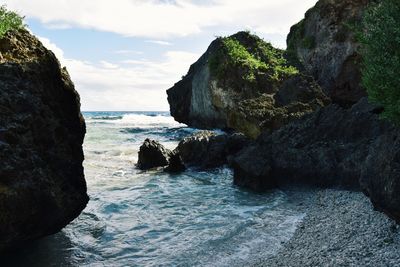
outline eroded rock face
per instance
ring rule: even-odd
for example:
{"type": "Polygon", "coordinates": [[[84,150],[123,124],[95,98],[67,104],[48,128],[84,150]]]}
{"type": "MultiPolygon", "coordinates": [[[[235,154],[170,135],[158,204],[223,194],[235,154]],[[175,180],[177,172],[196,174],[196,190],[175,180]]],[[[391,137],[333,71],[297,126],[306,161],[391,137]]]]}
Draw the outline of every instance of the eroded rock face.
{"type": "Polygon", "coordinates": [[[250,137],[255,138],[264,130],[273,131],[291,121],[311,112],[330,102],[319,86],[312,78],[302,74],[288,66],[283,57],[283,51],[273,47],[259,38],[246,32],[240,32],[232,36],[225,38],[219,38],[212,43],[204,55],[190,67],[188,74],[179,82],[167,91],[172,116],[178,121],[197,128],[208,129],[218,128],[222,129],[230,128],[243,133],[250,137]],[[247,55],[247,59],[233,58],[228,49],[237,49],[247,55]],[[242,62],[254,62],[247,65],[242,62]]]}
{"type": "Polygon", "coordinates": [[[140,148],[139,153],[139,157],[137,165],[139,169],[143,170],[147,170],[158,167],[163,167],[168,165],[173,151],[166,149],[163,145],[156,141],[148,139],[146,139],[143,144],[140,148]]]}
{"type": "Polygon", "coordinates": [[[257,191],[264,191],[283,184],[307,184],[325,187],[334,186],[340,186],[355,189],[362,189],[371,199],[375,206],[400,222],[400,175],[399,171],[400,157],[400,145],[399,141],[400,131],[389,123],[378,118],[379,108],[369,105],[365,97],[350,109],[345,109],[335,105],[331,105],[286,126],[270,135],[263,135],[252,145],[242,150],[233,160],[235,184],[247,187],[257,191]]]}
{"type": "Polygon", "coordinates": [[[315,6],[307,12],[304,19],[300,22],[292,27],[287,39],[288,52],[295,61],[298,60],[311,75],[315,78],[326,94],[330,96],[334,102],[346,106],[353,104],[367,94],[360,84],[361,78],[360,68],[361,61],[361,57],[359,53],[359,44],[355,38],[354,29],[361,22],[363,13],[371,0],[344,0],[340,1],[332,0],[320,0],[315,6]]]}
{"type": "Polygon", "coordinates": [[[0,250],[20,245],[25,242],[58,232],[81,213],[88,201],[82,163],[84,158],[82,147],[85,131],[85,123],[80,111],[80,99],[66,70],[61,68],[54,54],[46,49],[38,40],[25,30],[6,34],[0,41],[0,130],[0,250]]]}

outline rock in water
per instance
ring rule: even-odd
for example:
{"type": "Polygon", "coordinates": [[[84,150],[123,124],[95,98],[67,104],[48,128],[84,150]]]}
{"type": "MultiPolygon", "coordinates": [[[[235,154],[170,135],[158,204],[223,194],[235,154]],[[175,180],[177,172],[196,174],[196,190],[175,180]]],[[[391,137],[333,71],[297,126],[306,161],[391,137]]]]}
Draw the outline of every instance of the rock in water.
{"type": "Polygon", "coordinates": [[[230,128],[243,133],[250,137],[255,138],[264,130],[276,130],[287,123],[326,105],[329,101],[313,78],[300,74],[296,68],[289,66],[284,58],[284,51],[275,48],[258,37],[245,32],[240,32],[229,37],[216,39],[198,61],[191,66],[187,75],[167,91],[172,116],[178,121],[193,127],[206,129],[219,128],[230,128]]]}
{"type": "Polygon", "coordinates": [[[163,167],[168,165],[170,157],[172,154],[172,152],[156,141],[148,139],[147,138],[141,147],[140,146],[138,163],[137,165],[139,169],[143,170],[147,170],[158,167],[163,167]]]}
{"type": "Polygon", "coordinates": [[[204,168],[211,168],[218,167],[222,165],[226,162],[225,152],[225,148],[227,141],[227,135],[217,135],[213,132],[209,131],[201,131],[191,136],[184,138],[179,144],[175,151],[180,155],[184,163],[189,166],[194,166],[204,168]]]}
{"type": "Polygon", "coordinates": [[[361,66],[361,57],[359,53],[359,44],[355,38],[354,29],[362,20],[362,16],[367,6],[373,0],[319,0],[315,6],[307,12],[304,19],[292,27],[287,39],[287,49],[292,61],[300,63],[317,81],[324,91],[327,94],[332,98],[334,102],[345,106],[356,103],[361,98],[367,94],[360,84],[361,78],[360,64],[361,66]]]}
{"type": "Polygon", "coordinates": [[[170,173],[179,173],[185,171],[186,168],[180,155],[178,154],[180,153],[173,152],[170,157],[168,166],[163,170],[170,173]]]}
{"type": "Polygon", "coordinates": [[[185,138],[180,143],[174,152],[180,156],[185,165],[206,169],[220,167],[228,163],[231,157],[246,146],[251,141],[242,134],[219,134],[209,131],[201,131],[193,135],[185,138]]]}
{"type": "Polygon", "coordinates": [[[65,68],[61,69],[58,61],[52,52],[47,50],[35,37],[25,30],[7,33],[0,41],[0,52],[2,56],[0,63],[0,222],[0,250],[20,245],[25,242],[58,232],[81,213],[88,201],[82,164],[84,157],[82,148],[85,132],[85,123],[80,111],[80,99],[65,68]]]}

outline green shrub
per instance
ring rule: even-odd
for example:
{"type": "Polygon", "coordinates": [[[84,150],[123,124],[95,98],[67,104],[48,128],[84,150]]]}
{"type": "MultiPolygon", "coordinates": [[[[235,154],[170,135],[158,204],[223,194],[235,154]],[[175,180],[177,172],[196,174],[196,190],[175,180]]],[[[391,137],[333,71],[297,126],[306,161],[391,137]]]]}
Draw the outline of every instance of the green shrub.
{"type": "Polygon", "coordinates": [[[283,55],[283,51],[274,47],[257,36],[242,32],[233,36],[220,38],[221,46],[217,52],[210,58],[209,65],[212,73],[218,78],[222,80],[225,78],[226,73],[233,73],[229,70],[240,70],[237,72],[242,73],[242,80],[249,83],[255,83],[257,78],[261,76],[266,76],[272,82],[279,82],[287,77],[298,73],[297,69],[288,65],[283,55]],[[240,35],[241,41],[235,38],[240,35]]]}
{"type": "Polygon", "coordinates": [[[13,30],[17,30],[24,27],[25,26],[23,20],[24,18],[15,12],[7,10],[6,6],[2,5],[4,6],[0,6],[0,38],[2,38],[6,32],[13,30]]]}
{"type": "Polygon", "coordinates": [[[400,121],[400,76],[399,72],[400,68],[400,1],[396,0],[384,0],[377,4],[371,5],[364,16],[363,25],[363,30],[360,35],[362,46],[363,65],[362,74],[362,85],[367,89],[369,100],[383,106],[384,108],[383,116],[398,124],[400,121]]]}

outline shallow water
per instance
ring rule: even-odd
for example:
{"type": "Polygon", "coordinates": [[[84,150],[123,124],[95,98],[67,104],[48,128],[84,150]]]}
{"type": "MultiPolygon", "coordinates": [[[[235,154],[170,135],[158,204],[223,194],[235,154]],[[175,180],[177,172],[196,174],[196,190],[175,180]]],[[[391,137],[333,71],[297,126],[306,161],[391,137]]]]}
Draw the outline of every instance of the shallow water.
{"type": "Polygon", "coordinates": [[[84,114],[87,124],[87,133],[84,144],[85,158],[84,164],[90,202],[80,217],[58,234],[33,243],[21,250],[6,256],[3,262],[8,265],[25,266],[231,266],[243,266],[275,252],[283,242],[289,239],[303,215],[288,208],[288,197],[283,192],[275,191],[264,194],[257,194],[232,186],[232,172],[226,168],[204,172],[190,171],[177,175],[166,174],[159,171],[141,172],[135,169],[138,149],[145,138],[152,138],[161,141],[167,148],[174,148],[179,140],[196,131],[176,122],[166,113],[93,112],[84,114]]]}

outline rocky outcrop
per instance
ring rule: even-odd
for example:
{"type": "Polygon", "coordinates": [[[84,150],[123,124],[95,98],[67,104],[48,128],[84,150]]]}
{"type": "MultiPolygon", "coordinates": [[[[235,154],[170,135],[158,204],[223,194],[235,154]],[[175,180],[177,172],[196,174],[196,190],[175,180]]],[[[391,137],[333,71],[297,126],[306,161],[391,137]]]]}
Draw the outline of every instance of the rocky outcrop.
{"type": "Polygon", "coordinates": [[[325,187],[332,186],[338,186],[356,189],[362,189],[371,199],[375,206],[400,222],[400,198],[398,194],[400,187],[400,156],[399,130],[379,118],[377,114],[382,110],[368,104],[365,97],[350,109],[346,110],[336,105],[331,105],[286,126],[270,135],[263,135],[252,145],[242,150],[233,160],[235,184],[247,187],[257,191],[264,191],[283,184],[307,184],[325,187]]]}
{"type": "Polygon", "coordinates": [[[25,30],[10,32],[0,39],[0,159],[0,250],[20,245],[25,242],[58,232],[81,213],[88,201],[82,163],[84,158],[82,148],[85,131],[85,123],[80,111],[80,99],[65,68],[61,69],[59,63],[53,53],[45,48],[38,40],[25,30]]]}
{"type": "Polygon", "coordinates": [[[340,1],[332,0],[319,0],[315,6],[307,12],[304,19],[292,27],[287,39],[288,53],[293,61],[297,61],[315,78],[326,94],[330,96],[334,102],[346,106],[353,104],[367,94],[360,84],[361,78],[360,67],[361,61],[361,57],[359,53],[359,44],[355,38],[354,29],[361,22],[363,13],[371,0],[344,0],[340,1]]]}
{"type": "Polygon", "coordinates": [[[139,169],[143,170],[147,170],[158,167],[163,167],[168,165],[170,158],[172,154],[172,151],[167,149],[157,141],[146,139],[143,144],[140,148],[138,155],[139,156],[137,165],[139,169]]]}
{"type": "Polygon", "coordinates": [[[255,138],[264,130],[274,131],[289,122],[313,111],[329,102],[329,101],[313,78],[300,74],[296,68],[289,66],[284,58],[282,50],[276,49],[258,37],[245,32],[240,32],[232,36],[216,39],[201,58],[191,66],[187,75],[167,91],[172,116],[178,121],[193,127],[208,129],[215,128],[225,129],[230,128],[243,133],[250,137],[255,138]]]}
{"type": "Polygon", "coordinates": [[[205,169],[219,167],[228,163],[230,156],[235,154],[251,141],[242,134],[219,134],[209,131],[202,131],[183,139],[175,150],[181,157],[185,165],[189,166],[193,166],[205,169]]]}
{"type": "Polygon", "coordinates": [[[167,149],[159,142],[147,139],[140,148],[139,155],[139,160],[137,166],[139,169],[146,170],[158,167],[165,167],[164,171],[172,173],[176,173],[184,171],[188,167],[192,167],[202,169],[208,169],[220,167],[229,163],[233,156],[252,141],[242,134],[235,133],[233,134],[220,134],[210,131],[200,131],[183,139],[173,151],[167,149]]]}

